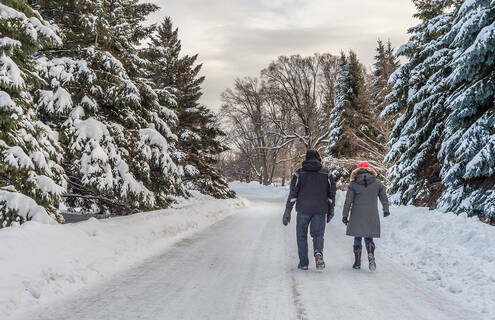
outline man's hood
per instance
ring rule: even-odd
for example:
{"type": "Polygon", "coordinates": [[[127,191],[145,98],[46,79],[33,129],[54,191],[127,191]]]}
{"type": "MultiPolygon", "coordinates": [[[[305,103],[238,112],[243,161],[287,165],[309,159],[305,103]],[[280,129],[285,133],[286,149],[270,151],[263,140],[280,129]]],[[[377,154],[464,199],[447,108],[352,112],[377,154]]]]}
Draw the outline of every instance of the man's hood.
{"type": "Polygon", "coordinates": [[[305,160],[317,160],[321,162],[321,157],[318,152],[319,151],[313,150],[308,150],[306,154],[306,156],[305,160]]]}
{"type": "Polygon", "coordinates": [[[322,166],[321,162],[315,159],[310,159],[312,160],[307,160],[303,161],[302,165],[302,169],[305,171],[315,172],[321,170],[322,166]]]}

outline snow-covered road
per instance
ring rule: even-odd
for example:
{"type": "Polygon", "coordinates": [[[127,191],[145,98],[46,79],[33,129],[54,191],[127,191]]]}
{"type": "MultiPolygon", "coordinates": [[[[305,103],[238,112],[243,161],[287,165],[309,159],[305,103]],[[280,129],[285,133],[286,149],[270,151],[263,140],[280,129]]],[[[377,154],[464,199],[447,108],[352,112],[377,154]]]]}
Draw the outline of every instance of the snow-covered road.
{"type": "Polygon", "coordinates": [[[457,301],[453,301],[443,292],[387,258],[380,250],[380,242],[377,240],[377,272],[371,273],[366,269],[367,263],[363,260],[364,269],[357,271],[350,268],[352,261],[352,240],[344,235],[344,228],[338,217],[327,226],[325,242],[325,258],[327,266],[324,272],[314,271],[314,262],[309,271],[297,271],[297,258],[294,217],[289,227],[282,227],[281,218],[284,202],[282,198],[259,194],[239,192],[248,199],[251,204],[234,215],[191,237],[181,241],[162,254],[145,261],[140,265],[123,273],[117,274],[109,281],[90,288],[86,288],[56,304],[33,310],[28,314],[21,315],[18,319],[70,320],[118,320],[144,319],[148,320],[211,319],[226,320],[237,319],[347,319],[436,319],[480,319],[479,314],[457,301]]]}

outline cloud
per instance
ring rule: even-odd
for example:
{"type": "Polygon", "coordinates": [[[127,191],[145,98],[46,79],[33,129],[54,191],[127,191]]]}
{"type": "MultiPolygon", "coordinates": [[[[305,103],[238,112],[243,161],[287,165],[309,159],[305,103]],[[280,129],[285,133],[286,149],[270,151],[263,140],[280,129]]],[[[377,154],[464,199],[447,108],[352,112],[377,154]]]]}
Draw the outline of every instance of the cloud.
{"type": "Polygon", "coordinates": [[[206,77],[203,96],[201,102],[215,110],[220,106],[220,94],[227,88],[231,86],[234,78],[246,76],[258,76],[260,71],[279,56],[293,54],[310,55],[316,52],[329,52],[337,55],[341,50],[355,50],[364,64],[371,67],[377,38],[390,39],[396,48],[408,39],[407,29],[417,23],[412,17],[414,7],[411,0],[375,0],[371,1],[353,0],[219,0],[148,0],[162,6],[161,10],[150,18],[151,23],[159,22],[164,16],[171,16],[174,23],[179,29],[184,54],[199,54],[199,59],[203,64],[203,73],[206,77]]]}

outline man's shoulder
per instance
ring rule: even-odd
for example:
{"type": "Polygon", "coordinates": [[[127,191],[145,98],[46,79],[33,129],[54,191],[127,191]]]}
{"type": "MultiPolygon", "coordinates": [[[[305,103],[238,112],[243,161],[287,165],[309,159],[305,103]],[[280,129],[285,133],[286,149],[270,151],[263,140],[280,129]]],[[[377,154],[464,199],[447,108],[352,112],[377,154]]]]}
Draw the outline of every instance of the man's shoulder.
{"type": "Polygon", "coordinates": [[[323,167],[319,170],[319,173],[327,175],[331,175],[331,171],[327,168],[323,167]]]}
{"type": "Polygon", "coordinates": [[[296,175],[298,175],[302,173],[303,171],[304,173],[303,168],[299,168],[293,173],[296,175]]]}

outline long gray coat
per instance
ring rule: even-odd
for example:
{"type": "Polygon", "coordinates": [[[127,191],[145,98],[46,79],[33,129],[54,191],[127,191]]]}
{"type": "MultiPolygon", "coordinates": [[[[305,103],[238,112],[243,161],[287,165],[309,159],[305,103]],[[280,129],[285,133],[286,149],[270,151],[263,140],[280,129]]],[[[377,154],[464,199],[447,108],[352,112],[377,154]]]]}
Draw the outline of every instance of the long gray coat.
{"type": "Polygon", "coordinates": [[[346,196],[343,212],[343,217],[349,217],[349,211],[350,216],[346,234],[350,236],[359,237],[380,238],[380,220],[378,210],[377,198],[379,198],[382,204],[384,212],[389,212],[389,202],[387,197],[385,188],[382,184],[376,177],[376,173],[374,169],[370,168],[358,168],[351,173],[351,181],[346,196]]]}

